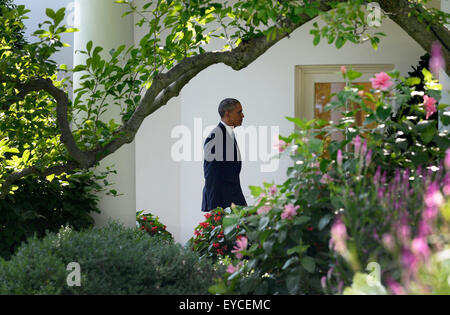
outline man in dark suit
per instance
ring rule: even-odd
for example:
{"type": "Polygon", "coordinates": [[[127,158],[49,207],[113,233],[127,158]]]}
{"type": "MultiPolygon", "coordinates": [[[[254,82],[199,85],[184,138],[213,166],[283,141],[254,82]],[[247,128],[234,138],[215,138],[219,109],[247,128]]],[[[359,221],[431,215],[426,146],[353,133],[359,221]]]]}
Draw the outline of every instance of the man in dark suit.
{"type": "Polygon", "coordinates": [[[214,128],[205,141],[204,146],[204,162],[203,166],[204,170],[205,185],[203,190],[202,211],[210,211],[218,207],[226,208],[233,204],[246,206],[247,204],[240,185],[241,157],[237,143],[234,134],[234,128],[241,125],[244,117],[241,104],[237,99],[227,98],[222,101],[219,105],[218,111],[222,121],[214,128]]]}

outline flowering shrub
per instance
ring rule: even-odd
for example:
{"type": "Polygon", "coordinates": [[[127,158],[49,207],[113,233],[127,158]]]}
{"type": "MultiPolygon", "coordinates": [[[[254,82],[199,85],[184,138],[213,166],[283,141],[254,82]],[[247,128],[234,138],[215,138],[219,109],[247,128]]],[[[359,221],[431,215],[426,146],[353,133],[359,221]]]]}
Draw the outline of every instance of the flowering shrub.
{"type": "Polygon", "coordinates": [[[337,99],[326,106],[325,110],[342,110],[343,118],[336,124],[327,126],[323,128],[326,132],[325,137],[337,132],[347,135],[345,140],[332,142],[328,148],[332,159],[321,161],[325,163],[330,163],[336,159],[338,149],[343,149],[358,135],[367,139],[369,147],[373,148],[373,157],[378,165],[387,170],[391,176],[396,167],[413,169],[421,165],[430,164],[443,159],[445,150],[450,146],[450,139],[446,130],[438,128],[438,120],[435,114],[439,111],[442,126],[448,126],[450,122],[450,116],[446,104],[437,104],[441,98],[442,86],[427,69],[422,68],[422,78],[418,77],[403,78],[398,71],[377,74],[372,81],[372,89],[370,93],[363,91],[361,86],[353,85],[352,82],[363,74],[348,69],[342,74],[348,85],[345,89],[336,94],[337,99]],[[362,126],[356,125],[354,117],[362,110],[366,113],[362,126]],[[375,109],[366,106],[366,102],[371,102],[375,104],[375,109]],[[415,90],[419,85],[423,86],[423,91],[415,90]],[[349,106],[354,103],[358,106],[349,106]],[[376,127],[372,127],[375,122],[376,127]]]}
{"type": "MultiPolygon", "coordinates": [[[[391,270],[393,258],[380,244],[383,237],[390,230],[403,231],[408,224],[414,229],[419,226],[421,216],[420,212],[424,187],[419,178],[438,178],[443,175],[439,162],[450,145],[447,132],[437,130],[437,121],[430,118],[439,110],[446,118],[445,104],[438,105],[441,87],[428,70],[423,69],[425,91],[422,95],[421,103],[414,106],[416,124],[410,123],[411,117],[403,117],[401,112],[396,121],[391,119],[398,106],[403,106],[412,99],[415,91],[413,85],[419,78],[408,80],[400,76],[398,71],[377,74],[373,80],[371,93],[362,91],[362,87],[351,85],[352,81],[363,75],[345,67],[341,70],[348,84],[344,90],[336,94],[337,100],[326,106],[326,110],[341,109],[343,117],[337,124],[329,125],[327,121],[313,120],[306,122],[297,118],[287,118],[299,127],[288,137],[280,136],[279,151],[289,155],[295,164],[288,168],[288,180],[278,187],[264,183],[264,187],[251,187],[253,197],[259,198],[254,206],[236,208],[224,218],[224,235],[239,235],[232,252],[234,260],[227,268],[227,273],[210,288],[211,293],[272,294],[327,293],[342,292],[343,287],[350,284],[355,271],[359,271],[376,256],[385,270],[391,270]],[[319,137],[330,136],[338,131],[344,135],[344,140],[331,142],[327,147],[319,137]],[[362,126],[356,126],[354,118],[361,109],[367,114],[362,126]],[[413,146],[404,146],[402,136],[405,132],[417,143],[413,146]],[[365,105],[366,100],[375,103],[374,110],[365,105]],[[421,168],[426,162],[433,166],[427,170],[421,168]],[[393,129],[404,131],[393,135],[389,133],[393,129]],[[353,110],[349,110],[351,103],[360,105],[353,110]],[[337,251],[338,255],[334,255],[329,249],[337,251]],[[417,180],[409,180],[412,175],[417,180]],[[254,214],[247,217],[247,212],[254,214]]],[[[450,121],[444,117],[441,124],[448,125],[450,121]]],[[[416,241],[416,247],[424,243],[416,241]]]]}
{"type": "Polygon", "coordinates": [[[236,235],[231,236],[230,232],[225,236],[223,224],[224,217],[231,212],[230,208],[223,209],[219,207],[203,215],[205,216],[205,221],[200,223],[195,229],[193,237],[188,242],[190,247],[202,257],[207,257],[215,259],[221,258],[231,254],[236,240],[236,235]]]}
{"type": "Polygon", "coordinates": [[[399,171],[393,180],[386,184],[385,178],[377,173],[372,183],[368,183],[364,190],[365,194],[364,199],[354,194],[346,205],[345,212],[335,220],[332,229],[332,246],[338,255],[334,270],[329,273],[328,277],[323,279],[323,285],[333,292],[340,292],[344,283],[348,283],[353,272],[359,273],[364,266],[371,262],[376,262],[380,267],[379,281],[385,285],[391,294],[450,294],[449,278],[450,274],[450,229],[450,149],[448,149],[445,161],[446,175],[443,166],[436,172],[420,169],[410,175],[409,170],[399,171]],[[330,280],[335,276],[339,282],[337,288],[330,286],[330,280]],[[351,211],[359,211],[359,219],[353,215],[351,211]],[[358,204],[359,209],[357,210],[351,204],[358,204]]]}
{"type": "Polygon", "coordinates": [[[166,226],[160,222],[158,217],[150,213],[143,214],[144,210],[143,210],[136,213],[136,223],[139,230],[145,231],[152,236],[155,236],[164,240],[171,242],[173,242],[173,237],[171,233],[166,230],[166,226]]]}
{"type": "MultiPolygon", "coordinates": [[[[307,135],[314,134],[313,127],[317,126],[318,122],[307,122],[303,129],[283,140],[287,144],[295,139],[296,146],[292,156],[294,160],[303,162],[289,169],[290,178],[282,185],[264,183],[262,187],[250,186],[253,197],[258,199],[254,206],[234,207],[231,213],[226,215],[223,223],[225,237],[236,241],[230,256],[234,259],[228,266],[227,273],[210,288],[210,293],[228,294],[232,293],[245,294],[284,294],[321,293],[320,278],[328,269],[328,247],[329,223],[332,218],[332,208],[327,197],[327,188],[322,182],[317,159],[323,149],[321,142],[313,137],[307,142],[307,135]]],[[[287,145],[282,145],[280,151],[287,152],[287,145]]]]}

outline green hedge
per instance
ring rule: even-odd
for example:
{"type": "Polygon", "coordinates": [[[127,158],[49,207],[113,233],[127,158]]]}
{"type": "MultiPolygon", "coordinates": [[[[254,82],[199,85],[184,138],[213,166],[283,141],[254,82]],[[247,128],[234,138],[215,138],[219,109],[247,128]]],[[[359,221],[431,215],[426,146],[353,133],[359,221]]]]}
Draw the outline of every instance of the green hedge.
{"type": "Polygon", "coordinates": [[[215,270],[210,262],[200,260],[196,254],[180,245],[161,240],[135,228],[126,228],[117,223],[111,223],[102,228],[92,228],[78,233],[67,228],[57,233],[50,233],[42,239],[33,238],[19,248],[15,255],[8,261],[0,259],[0,293],[5,294],[145,294],[205,294],[220,270],[215,270]],[[67,279],[71,279],[71,269],[65,270],[70,262],[77,262],[80,267],[80,286],[68,286],[67,279]]]}
{"type": "Polygon", "coordinates": [[[43,237],[47,231],[56,232],[63,226],[69,225],[77,231],[91,226],[95,223],[90,213],[99,212],[97,205],[98,199],[96,193],[101,188],[96,181],[93,172],[71,174],[60,179],[55,178],[51,181],[44,178],[28,177],[22,179],[17,182],[18,189],[4,199],[0,199],[0,256],[6,259],[11,256],[20,244],[28,238],[34,236],[43,237]]]}

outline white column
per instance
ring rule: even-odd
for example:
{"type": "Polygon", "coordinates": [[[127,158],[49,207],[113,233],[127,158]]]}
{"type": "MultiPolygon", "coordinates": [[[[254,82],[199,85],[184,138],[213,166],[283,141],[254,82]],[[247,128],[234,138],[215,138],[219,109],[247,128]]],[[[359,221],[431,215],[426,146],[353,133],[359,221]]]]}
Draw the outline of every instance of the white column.
{"type": "MultiPolygon", "coordinates": [[[[440,83],[443,85],[442,94],[442,98],[440,102],[442,104],[450,104],[450,79],[446,72],[443,70],[441,70],[439,76],[440,83]]],[[[441,0],[441,11],[448,13],[450,13],[450,0],[441,0]]],[[[444,129],[446,129],[450,131],[450,127],[446,126],[448,127],[444,129]]],[[[444,130],[443,126],[441,126],[440,130],[444,130]]],[[[447,25],[447,27],[450,27],[450,25],[447,25]]]]}
{"type": "MultiPolygon", "coordinates": [[[[103,56],[108,56],[110,50],[124,44],[130,47],[134,42],[134,26],[133,15],[121,16],[128,8],[122,4],[117,4],[112,0],[75,0],[77,28],[81,31],[74,33],[74,65],[83,64],[86,56],[75,51],[80,50],[86,50],[86,43],[92,39],[94,47],[99,46],[103,47],[103,56]]],[[[117,171],[117,174],[112,174],[108,177],[108,181],[115,184],[106,188],[116,190],[122,196],[114,197],[103,194],[99,195],[99,207],[102,213],[93,215],[97,225],[103,225],[111,219],[120,221],[126,226],[135,226],[136,201],[135,176],[135,141],[122,147],[114,153],[102,160],[96,170],[97,174],[106,167],[114,164],[113,168],[117,171]]],[[[106,123],[113,117],[117,124],[121,122],[119,113],[120,109],[116,106],[111,108],[100,118],[106,123]]],[[[78,72],[74,77],[74,90],[78,87],[80,74],[78,72]]]]}

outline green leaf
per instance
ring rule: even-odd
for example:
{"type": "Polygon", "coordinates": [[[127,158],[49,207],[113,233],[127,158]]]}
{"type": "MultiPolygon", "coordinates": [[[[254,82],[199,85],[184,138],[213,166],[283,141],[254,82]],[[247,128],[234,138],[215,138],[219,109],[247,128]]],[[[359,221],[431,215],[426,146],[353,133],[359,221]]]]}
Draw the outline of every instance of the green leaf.
{"type": "Polygon", "coordinates": [[[51,175],[46,176],[46,179],[51,182],[52,182],[53,178],[54,180],[55,174],[51,174],[51,175]]]}
{"type": "Polygon", "coordinates": [[[382,120],[384,121],[385,120],[388,118],[391,112],[391,108],[389,107],[384,108],[384,107],[380,105],[380,106],[377,107],[376,112],[377,116],[382,120]]]}
{"type": "Polygon", "coordinates": [[[417,77],[411,77],[409,78],[405,81],[405,83],[406,85],[411,86],[419,85],[421,83],[421,79],[417,77]]]}
{"type": "Polygon", "coordinates": [[[424,77],[425,82],[431,82],[432,80],[432,76],[431,72],[430,72],[425,68],[423,68],[422,73],[424,76],[424,77]]]}
{"type": "Polygon", "coordinates": [[[412,162],[413,162],[416,167],[420,165],[424,165],[429,162],[429,157],[427,153],[425,152],[416,152],[415,154],[410,157],[412,162]]]}
{"type": "Polygon", "coordinates": [[[323,230],[323,229],[331,220],[333,216],[330,214],[328,214],[321,218],[321,220],[319,222],[318,227],[319,231],[323,230]]]}
{"type": "Polygon", "coordinates": [[[345,44],[346,40],[342,37],[338,37],[335,43],[337,49],[340,49],[345,44]]]}
{"type": "Polygon", "coordinates": [[[297,294],[300,287],[300,285],[301,277],[298,275],[290,275],[292,276],[288,276],[286,280],[286,284],[289,294],[297,294]]]}
{"type": "Polygon", "coordinates": [[[91,40],[86,44],[86,48],[88,52],[89,54],[92,48],[93,44],[92,40],[91,40]]]}
{"type": "Polygon", "coordinates": [[[54,11],[55,10],[50,9],[52,8],[47,8],[46,11],[46,15],[52,19],[55,19],[55,15],[56,15],[54,11]]]}
{"type": "Polygon", "coordinates": [[[420,137],[426,145],[427,144],[428,144],[433,138],[437,132],[437,130],[434,121],[432,122],[434,123],[429,123],[420,133],[420,137]]]}
{"type": "Polygon", "coordinates": [[[304,257],[300,260],[301,264],[308,272],[313,273],[315,270],[315,261],[312,257],[308,256],[304,257]]]}
{"type": "Polygon", "coordinates": [[[314,38],[313,43],[314,46],[317,46],[320,42],[321,37],[320,35],[316,35],[314,38]]]}
{"type": "Polygon", "coordinates": [[[354,71],[350,69],[350,70],[347,71],[347,76],[350,81],[352,81],[362,76],[363,74],[364,73],[354,71]]]}
{"type": "Polygon", "coordinates": [[[300,225],[305,223],[309,221],[310,219],[310,217],[302,215],[301,216],[297,216],[294,220],[294,224],[296,225],[300,225]]]}
{"type": "Polygon", "coordinates": [[[288,121],[295,123],[300,129],[306,129],[306,124],[303,120],[299,118],[285,117],[288,121]]]}
{"type": "Polygon", "coordinates": [[[269,217],[265,216],[264,216],[260,219],[259,224],[259,231],[261,231],[265,230],[270,221],[269,217]]]}
{"type": "Polygon", "coordinates": [[[257,186],[250,186],[252,185],[248,186],[250,190],[252,196],[255,197],[259,197],[263,191],[263,189],[261,187],[257,186]]]}
{"type": "Polygon", "coordinates": [[[28,160],[30,155],[30,151],[29,150],[25,150],[22,156],[22,160],[25,165],[28,160]]]}
{"type": "Polygon", "coordinates": [[[286,261],[282,267],[282,271],[283,270],[287,269],[290,265],[297,263],[299,259],[297,256],[293,256],[295,257],[292,257],[286,261]]]}

